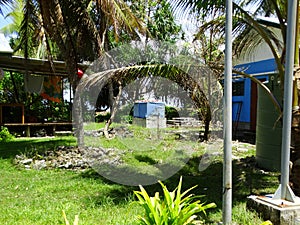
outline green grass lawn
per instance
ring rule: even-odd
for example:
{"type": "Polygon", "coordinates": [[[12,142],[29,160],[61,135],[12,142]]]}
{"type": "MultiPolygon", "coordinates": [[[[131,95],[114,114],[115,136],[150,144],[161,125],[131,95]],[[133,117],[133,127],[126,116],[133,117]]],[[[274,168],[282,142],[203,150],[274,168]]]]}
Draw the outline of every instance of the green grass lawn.
{"type": "MultiPolygon", "coordinates": [[[[13,165],[13,158],[17,154],[33,151],[44,151],[55,148],[60,145],[76,145],[75,137],[57,137],[51,138],[16,139],[10,142],[0,144],[0,224],[44,224],[63,224],[62,209],[66,212],[68,219],[72,222],[75,215],[79,215],[79,224],[106,224],[119,225],[136,224],[137,215],[143,214],[142,208],[134,202],[133,190],[138,190],[138,187],[124,186],[110,182],[91,170],[84,172],[78,172],[63,170],[26,170],[13,165]]],[[[245,224],[254,225],[262,222],[257,213],[246,210],[246,198],[251,194],[259,194],[274,193],[278,185],[277,173],[262,173],[258,170],[245,166],[244,160],[233,160],[233,180],[234,184],[233,195],[233,221],[239,224],[245,224]]],[[[193,192],[198,195],[204,195],[202,201],[217,203],[217,208],[209,211],[206,219],[206,224],[215,224],[222,219],[222,163],[218,158],[205,170],[201,172],[198,170],[199,156],[195,155],[178,173],[164,182],[171,191],[178,185],[179,176],[183,176],[183,184],[184,190],[192,186],[199,185],[193,192]]],[[[151,195],[160,190],[160,185],[156,184],[144,187],[151,195]]],[[[248,157],[254,154],[254,149],[246,153],[233,152],[240,157],[248,157]]]]}

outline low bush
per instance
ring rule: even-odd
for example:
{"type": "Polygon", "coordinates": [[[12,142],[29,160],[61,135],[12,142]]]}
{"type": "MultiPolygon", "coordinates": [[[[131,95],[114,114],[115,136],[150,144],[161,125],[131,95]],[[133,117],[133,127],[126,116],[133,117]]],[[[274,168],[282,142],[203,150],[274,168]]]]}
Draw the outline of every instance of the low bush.
{"type": "Polygon", "coordinates": [[[174,118],[179,117],[179,114],[177,110],[176,109],[176,108],[170,106],[166,106],[165,109],[165,113],[167,120],[170,120],[174,118]]]}
{"type": "Polygon", "coordinates": [[[101,122],[105,122],[109,119],[110,119],[111,114],[107,112],[108,113],[102,113],[104,112],[97,114],[95,117],[95,122],[99,123],[101,122]]]}
{"type": "Polygon", "coordinates": [[[5,127],[1,126],[0,131],[0,142],[7,142],[13,139],[14,137],[9,131],[7,127],[5,127]]]}
{"type": "Polygon", "coordinates": [[[187,194],[197,186],[195,186],[181,193],[182,181],[182,176],[177,187],[173,192],[169,192],[166,186],[161,182],[159,182],[163,190],[163,199],[161,199],[158,192],[156,192],[154,197],[150,197],[144,188],[140,185],[140,191],[136,191],[134,192],[138,199],[138,203],[145,209],[145,216],[139,216],[139,224],[146,225],[176,224],[177,225],[195,224],[199,224],[203,221],[197,220],[199,212],[206,214],[206,210],[217,206],[213,203],[205,204],[200,202],[200,200],[194,200],[201,196],[195,196],[191,194],[187,194]]]}

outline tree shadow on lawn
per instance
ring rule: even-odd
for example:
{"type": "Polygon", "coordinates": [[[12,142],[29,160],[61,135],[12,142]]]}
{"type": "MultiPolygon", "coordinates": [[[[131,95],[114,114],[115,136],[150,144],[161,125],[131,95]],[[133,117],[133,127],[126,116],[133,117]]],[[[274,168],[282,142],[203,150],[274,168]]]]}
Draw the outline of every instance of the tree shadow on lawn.
{"type": "Polygon", "coordinates": [[[76,144],[76,140],[69,139],[45,138],[33,138],[19,139],[19,138],[12,141],[6,142],[1,142],[0,147],[0,158],[6,159],[10,158],[14,158],[16,155],[21,154],[25,154],[34,152],[37,153],[42,153],[48,150],[51,150],[56,149],[57,146],[67,146],[74,145],[76,144]]]}
{"type": "MultiPolygon", "coordinates": [[[[215,209],[210,211],[214,212],[222,209],[222,188],[223,164],[220,162],[214,162],[205,170],[200,172],[198,169],[199,161],[199,157],[190,159],[186,166],[174,175],[163,182],[167,187],[169,191],[173,191],[177,186],[181,175],[183,178],[183,191],[196,185],[198,186],[190,192],[194,194],[204,196],[200,200],[207,203],[215,202],[218,207],[215,209]]],[[[248,157],[233,161],[233,205],[239,203],[247,201],[247,197],[252,194],[259,195],[274,193],[279,184],[278,179],[278,173],[266,172],[256,167],[254,157],[248,157]]],[[[128,201],[128,196],[132,195],[134,190],[139,190],[139,186],[129,186],[117,184],[103,177],[94,171],[91,170],[80,174],[81,177],[99,179],[104,183],[111,185],[116,185],[116,187],[105,193],[105,198],[110,195],[116,205],[128,201]]],[[[161,186],[158,183],[150,185],[144,187],[150,196],[154,196],[155,192],[160,192],[162,197],[161,186]]],[[[103,196],[95,196],[95,202],[101,203],[103,196]]]]}

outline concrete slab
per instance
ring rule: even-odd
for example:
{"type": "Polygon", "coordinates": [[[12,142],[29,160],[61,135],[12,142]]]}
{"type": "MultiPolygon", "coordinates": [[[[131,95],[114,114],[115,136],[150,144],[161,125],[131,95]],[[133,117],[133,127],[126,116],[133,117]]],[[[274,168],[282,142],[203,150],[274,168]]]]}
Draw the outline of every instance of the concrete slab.
{"type": "Polygon", "coordinates": [[[265,196],[249,196],[247,202],[247,207],[258,212],[264,220],[269,220],[275,225],[300,225],[300,205],[298,201],[296,203],[280,199],[272,199],[274,195],[267,195],[265,196]]]}

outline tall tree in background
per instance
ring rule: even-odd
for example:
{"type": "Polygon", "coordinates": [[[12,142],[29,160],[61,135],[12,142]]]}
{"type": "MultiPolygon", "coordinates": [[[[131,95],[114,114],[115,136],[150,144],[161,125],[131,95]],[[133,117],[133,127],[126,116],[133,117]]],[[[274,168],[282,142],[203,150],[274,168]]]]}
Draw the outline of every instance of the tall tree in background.
{"type": "MultiPolygon", "coordinates": [[[[55,43],[61,54],[61,59],[66,61],[70,81],[75,91],[78,82],[77,73],[77,63],[86,60],[92,61],[96,58],[101,55],[108,42],[108,32],[113,31],[116,41],[119,37],[119,33],[121,29],[129,33],[143,32],[143,26],[135,15],[131,12],[129,8],[122,0],[106,1],[101,0],[87,1],[53,0],[49,1],[41,0],[23,0],[23,20],[19,29],[20,45],[23,50],[25,57],[29,57],[32,43],[32,37],[36,38],[39,33],[44,39],[48,53],[48,57],[52,62],[53,52],[52,44],[55,43]]],[[[8,4],[10,1],[3,1],[8,4]]]]}
{"type": "Polygon", "coordinates": [[[77,63],[86,60],[92,61],[100,56],[105,51],[110,49],[112,41],[116,44],[120,42],[120,38],[130,35],[127,41],[133,38],[138,38],[145,33],[145,28],[148,27],[149,31],[146,36],[146,39],[154,38],[160,40],[174,42],[181,34],[180,27],[175,23],[175,19],[170,9],[170,4],[166,1],[146,1],[146,7],[141,16],[144,20],[139,19],[132,11],[133,2],[118,0],[97,0],[89,1],[53,0],[49,1],[43,0],[24,0],[24,5],[23,12],[24,16],[19,33],[20,37],[20,44],[26,57],[30,56],[30,39],[34,34],[43,33],[45,40],[48,58],[52,61],[53,53],[53,48],[51,48],[51,43],[55,43],[61,54],[60,56],[66,63],[70,81],[74,91],[79,81],[77,74],[77,63]]]}

